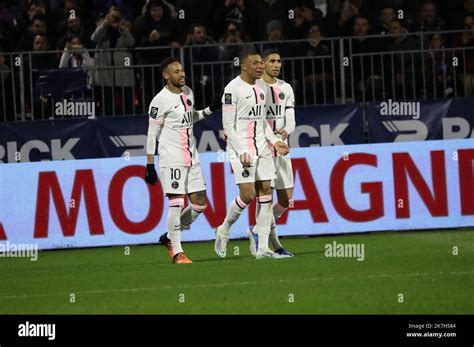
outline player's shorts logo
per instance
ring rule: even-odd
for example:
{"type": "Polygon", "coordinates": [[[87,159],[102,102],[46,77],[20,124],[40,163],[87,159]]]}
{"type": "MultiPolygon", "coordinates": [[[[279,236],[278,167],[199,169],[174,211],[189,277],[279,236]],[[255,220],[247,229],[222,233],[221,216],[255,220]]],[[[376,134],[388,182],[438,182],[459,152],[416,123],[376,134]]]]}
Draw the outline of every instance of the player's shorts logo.
{"type": "Polygon", "coordinates": [[[280,92],[279,94],[279,98],[282,100],[284,100],[285,96],[283,92],[280,92]]]}
{"type": "Polygon", "coordinates": [[[249,171],[246,169],[245,168],[242,172],[242,176],[245,178],[249,177],[249,171]]]}
{"type": "Polygon", "coordinates": [[[225,104],[232,104],[232,97],[231,93],[226,93],[224,97],[225,104]]]}
{"type": "Polygon", "coordinates": [[[264,94],[262,93],[260,93],[260,96],[261,100],[264,100],[264,94]]]}
{"type": "Polygon", "coordinates": [[[152,107],[150,111],[150,116],[155,119],[156,119],[156,117],[158,114],[158,108],[156,107],[152,107]]]}
{"type": "Polygon", "coordinates": [[[173,181],[171,185],[173,189],[177,189],[179,187],[179,183],[177,181],[173,181]]]}
{"type": "Polygon", "coordinates": [[[188,99],[186,102],[188,106],[192,106],[192,104],[191,100],[188,99]]]}

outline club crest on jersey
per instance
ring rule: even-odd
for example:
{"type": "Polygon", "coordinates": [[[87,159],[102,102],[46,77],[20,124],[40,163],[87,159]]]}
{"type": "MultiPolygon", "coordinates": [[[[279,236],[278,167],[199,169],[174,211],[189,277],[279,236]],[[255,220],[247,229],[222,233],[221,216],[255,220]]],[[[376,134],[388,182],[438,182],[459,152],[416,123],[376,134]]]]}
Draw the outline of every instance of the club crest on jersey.
{"type": "Polygon", "coordinates": [[[260,93],[260,96],[261,100],[264,100],[264,94],[262,93],[260,93]]]}
{"type": "Polygon", "coordinates": [[[150,114],[151,117],[155,119],[156,119],[156,118],[158,114],[158,108],[156,107],[151,107],[150,114]]]}
{"type": "Polygon", "coordinates": [[[285,96],[283,92],[280,92],[279,94],[279,98],[282,100],[284,100],[285,96]]]}
{"type": "Polygon", "coordinates": [[[188,106],[192,106],[192,104],[191,100],[187,99],[186,102],[188,106]]]}
{"type": "Polygon", "coordinates": [[[230,104],[228,105],[232,104],[232,97],[231,93],[226,93],[224,97],[225,104],[230,104]]]}
{"type": "Polygon", "coordinates": [[[242,176],[245,178],[249,177],[249,171],[246,169],[245,168],[242,172],[242,176]]]}
{"type": "Polygon", "coordinates": [[[173,181],[171,185],[173,189],[177,189],[179,187],[179,183],[177,181],[173,181]]]}

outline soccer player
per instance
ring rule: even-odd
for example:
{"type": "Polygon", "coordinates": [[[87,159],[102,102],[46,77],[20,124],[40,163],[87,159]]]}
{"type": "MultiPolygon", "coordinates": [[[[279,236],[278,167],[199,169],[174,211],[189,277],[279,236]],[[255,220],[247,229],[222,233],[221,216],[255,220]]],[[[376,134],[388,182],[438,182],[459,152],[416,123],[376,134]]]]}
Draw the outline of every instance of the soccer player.
{"type": "Polygon", "coordinates": [[[233,169],[236,182],[239,187],[239,195],[231,204],[224,222],[216,230],[215,253],[221,258],[225,258],[228,239],[233,225],[251,201],[256,197],[261,206],[257,215],[259,248],[256,253],[256,259],[282,257],[269,249],[268,242],[272,217],[272,197],[271,180],[276,178],[274,164],[267,140],[271,143],[279,155],[286,155],[289,147],[273,133],[265,117],[266,86],[260,79],[263,74],[264,66],[261,56],[255,51],[245,51],[240,56],[241,74],[226,86],[222,100],[223,126],[227,139],[227,153],[233,169]]]}
{"type": "Polygon", "coordinates": [[[206,189],[196,146],[196,141],[193,135],[193,124],[198,121],[212,114],[220,103],[220,98],[209,107],[203,110],[195,111],[194,106],[194,98],[192,90],[185,85],[185,72],[178,58],[167,58],[161,64],[162,74],[167,84],[152,100],[149,109],[149,125],[147,139],[147,167],[145,181],[154,186],[157,180],[157,175],[154,165],[154,158],[157,140],[159,141],[158,150],[160,173],[160,177],[164,192],[169,200],[169,207],[167,219],[168,232],[161,235],[160,242],[166,246],[174,264],[189,264],[193,262],[184,254],[181,244],[181,230],[192,223],[207,207],[206,189]],[[183,210],[184,200],[186,193],[191,201],[190,206],[183,210]]]}
{"type": "MultiPolygon", "coordinates": [[[[284,81],[277,78],[279,76],[282,64],[281,58],[278,50],[274,49],[267,49],[262,54],[262,58],[264,62],[265,66],[262,79],[266,86],[266,106],[267,111],[266,118],[273,132],[279,136],[287,145],[287,138],[295,129],[294,93],[292,87],[284,81]]],[[[293,172],[291,162],[289,155],[282,156],[269,144],[276,170],[276,178],[272,183],[272,188],[276,189],[277,195],[278,203],[273,206],[273,215],[270,233],[270,240],[275,252],[285,257],[293,257],[294,255],[288,251],[281,245],[276,232],[276,225],[275,220],[279,218],[292,203],[292,197],[294,184],[293,179],[293,172]]],[[[258,222],[256,226],[247,230],[247,234],[250,240],[250,253],[255,256],[258,249],[258,222]]],[[[257,211],[262,207],[257,203],[257,211]]]]}

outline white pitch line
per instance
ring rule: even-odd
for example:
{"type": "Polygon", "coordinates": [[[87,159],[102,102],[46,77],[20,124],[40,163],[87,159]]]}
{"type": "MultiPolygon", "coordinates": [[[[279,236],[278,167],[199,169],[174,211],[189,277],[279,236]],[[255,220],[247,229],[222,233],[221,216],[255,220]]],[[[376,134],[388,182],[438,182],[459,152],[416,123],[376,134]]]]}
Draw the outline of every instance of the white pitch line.
{"type": "MultiPolygon", "coordinates": [[[[235,282],[220,283],[210,284],[190,285],[164,286],[158,287],[126,288],[102,290],[95,290],[75,292],[73,294],[96,294],[115,293],[130,292],[149,291],[179,288],[199,288],[214,287],[231,286],[248,285],[273,284],[291,282],[322,281],[370,278],[405,277],[428,276],[457,275],[474,274],[474,271],[467,271],[463,272],[455,272],[417,273],[393,274],[377,274],[373,275],[351,276],[329,277],[322,277],[298,279],[285,279],[269,281],[257,281],[235,282]]],[[[6,296],[0,297],[0,300],[29,298],[38,297],[67,296],[71,293],[50,293],[48,294],[30,294],[6,296]]]]}

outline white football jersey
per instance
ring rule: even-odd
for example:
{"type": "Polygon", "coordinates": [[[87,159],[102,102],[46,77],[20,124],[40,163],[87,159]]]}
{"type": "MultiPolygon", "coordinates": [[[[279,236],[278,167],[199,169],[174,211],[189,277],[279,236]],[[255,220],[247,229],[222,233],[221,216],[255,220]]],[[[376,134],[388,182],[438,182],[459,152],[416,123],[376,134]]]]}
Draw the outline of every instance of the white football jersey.
{"type": "MultiPolygon", "coordinates": [[[[160,167],[191,166],[200,162],[196,146],[196,141],[193,132],[193,123],[198,120],[197,114],[194,110],[194,96],[192,91],[189,87],[185,86],[180,94],[173,93],[165,87],[153,98],[149,108],[149,121],[150,125],[158,125],[160,132],[157,132],[159,143],[158,147],[159,163],[160,167]]],[[[154,154],[150,150],[146,154],[154,154]]],[[[154,151],[154,146],[149,146],[154,151]]]]}
{"type": "Polygon", "coordinates": [[[230,149],[239,156],[245,152],[249,154],[254,158],[259,156],[270,155],[267,140],[273,144],[279,140],[272,132],[265,118],[266,108],[266,87],[263,81],[257,80],[255,84],[251,85],[244,81],[238,76],[231,81],[225,88],[222,100],[223,105],[222,109],[223,115],[223,127],[226,133],[228,140],[227,150],[230,149]]]}
{"type": "MultiPolygon", "coordinates": [[[[267,83],[262,80],[266,87],[266,117],[269,125],[273,132],[283,128],[290,134],[295,130],[295,113],[294,109],[295,101],[293,89],[289,84],[282,80],[277,79],[276,83],[272,84],[267,83]]],[[[272,145],[268,144],[272,152],[272,155],[276,156],[277,154],[272,145]]],[[[288,144],[287,138],[284,143],[288,144]]]]}

